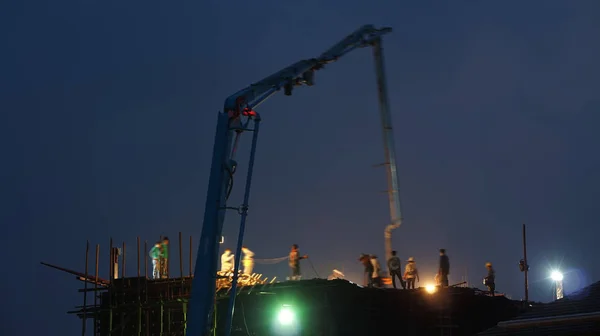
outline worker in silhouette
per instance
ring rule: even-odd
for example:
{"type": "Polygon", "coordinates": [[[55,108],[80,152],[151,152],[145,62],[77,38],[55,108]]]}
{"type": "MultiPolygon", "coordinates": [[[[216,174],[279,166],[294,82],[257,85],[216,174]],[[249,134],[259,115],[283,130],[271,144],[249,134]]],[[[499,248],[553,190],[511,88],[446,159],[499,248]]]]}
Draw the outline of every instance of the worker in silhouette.
{"type": "Polygon", "coordinates": [[[156,242],[154,246],[150,249],[149,255],[152,261],[152,265],[153,269],[152,275],[153,279],[159,279],[160,277],[160,260],[162,257],[161,246],[161,242],[156,242]]]}
{"type": "Polygon", "coordinates": [[[160,270],[160,274],[162,278],[168,278],[169,276],[168,272],[169,268],[168,265],[169,259],[168,261],[169,249],[169,238],[165,236],[162,240],[161,243],[161,253],[162,255],[160,265],[161,265],[160,270]]]}
{"type": "Polygon", "coordinates": [[[392,251],[392,255],[387,262],[387,265],[394,289],[396,289],[397,288],[396,283],[396,278],[397,276],[403,289],[405,289],[406,285],[403,279],[401,267],[401,263],[400,259],[397,255],[397,251],[392,251]]]}
{"type": "Polygon", "coordinates": [[[447,287],[449,286],[449,282],[448,277],[450,270],[450,265],[449,258],[446,254],[446,250],[442,248],[442,249],[439,250],[440,256],[439,262],[438,273],[440,284],[443,287],[447,287]]]}
{"type": "Polygon", "coordinates": [[[373,267],[372,279],[372,283],[374,287],[378,288],[382,287],[381,268],[381,266],[378,259],[376,255],[370,255],[370,260],[373,267]]]}
{"type": "Polygon", "coordinates": [[[487,276],[483,279],[483,281],[484,285],[488,288],[488,292],[490,296],[494,296],[495,290],[495,272],[494,270],[491,262],[487,262],[485,265],[488,272],[487,276]]]}
{"type": "Polygon", "coordinates": [[[364,286],[369,287],[373,287],[373,278],[372,276],[374,268],[369,255],[362,253],[364,254],[361,254],[358,260],[363,264],[364,268],[364,286]]]}
{"type": "Polygon", "coordinates": [[[232,271],[234,263],[235,256],[230,249],[225,249],[225,250],[221,257],[221,272],[225,272],[227,273],[231,271],[232,271]]]}
{"type": "Polygon", "coordinates": [[[407,266],[406,264],[404,275],[404,280],[405,278],[407,284],[406,287],[408,289],[414,289],[415,287],[415,281],[418,282],[420,281],[419,276],[418,270],[414,259],[415,258],[411,257],[407,260],[407,266]]]}
{"type": "Polygon", "coordinates": [[[290,280],[294,281],[296,280],[300,280],[301,278],[300,260],[308,258],[308,255],[300,256],[298,244],[292,244],[288,259],[289,265],[291,271],[291,275],[290,280]]]}
{"type": "Polygon", "coordinates": [[[244,254],[242,262],[244,267],[243,273],[248,276],[252,274],[254,265],[254,253],[245,246],[243,246],[242,249],[243,254],[244,254]]]}

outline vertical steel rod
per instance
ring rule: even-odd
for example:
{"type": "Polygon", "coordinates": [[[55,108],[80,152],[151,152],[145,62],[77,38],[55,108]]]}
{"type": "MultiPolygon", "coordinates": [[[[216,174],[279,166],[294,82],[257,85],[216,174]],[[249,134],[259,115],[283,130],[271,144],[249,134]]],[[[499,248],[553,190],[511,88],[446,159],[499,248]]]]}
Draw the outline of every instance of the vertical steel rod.
{"type": "Polygon", "coordinates": [[[126,246],[124,241],[122,244],[122,265],[121,278],[125,278],[126,262],[126,246]]]}
{"type": "Polygon", "coordinates": [[[182,247],[182,234],[183,233],[179,232],[179,255],[180,273],[180,277],[182,280],[183,276],[183,266],[182,247]]]}
{"type": "Polygon", "coordinates": [[[147,270],[147,261],[148,257],[146,256],[147,250],[147,241],[145,241],[144,244],[144,274],[146,278],[148,277],[147,270]]]}
{"type": "Polygon", "coordinates": [[[85,336],[86,332],[87,316],[87,291],[88,285],[87,287],[88,281],[88,267],[89,245],[89,240],[86,241],[85,263],[85,274],[84,279],[85,277],[84,286],[83,307],[82,329],[82,336],[85,336]]]}
{"type": "Polygon", "coordinates": [[[97,331],[97,324],[98,318],[97,320],[98,311],[97,313],[98,295],[98,284],[99,262],[99,249],[100,245],[98,244],[96,246],[95,263],[95,267],[94,288],[94,331],[93,335],[97,334],[96,329],[97,331]]]}
{"type": "MultiPolygon", "coordinates": [[[[137,240],[137,276],[139,279],[140,275],[140,238],[138,235],[137,240]]],[[[138,287],[139,289],[139,286],[138,287]]]]}
{"type": "Polygon", "coordinates": [[[113,246],[113,241],[111,236],[110,240],[109,257],[109,268],[110,266],[109,273],[109,281],[112,285],[114,274],[114,265],[113,246]]]}
{"type": "Polygon", "coordinates": [[[189,240],[189,276],[191,277],[193,273],[191,272],[193,271],[192,266],[192,246],[193,242],[192,241],[192,235],[190,235],[189,240]]]}
{"type": "Polygon", "coordinates": [[[528,303],[529,299],[528,276],[528,264],[527,255],[526,234],[526,225],[522,223],[522,231],[523,245],[524,261],[525,267],[524,272],[524,276],[525,298],[525,303],[528,303]]]}

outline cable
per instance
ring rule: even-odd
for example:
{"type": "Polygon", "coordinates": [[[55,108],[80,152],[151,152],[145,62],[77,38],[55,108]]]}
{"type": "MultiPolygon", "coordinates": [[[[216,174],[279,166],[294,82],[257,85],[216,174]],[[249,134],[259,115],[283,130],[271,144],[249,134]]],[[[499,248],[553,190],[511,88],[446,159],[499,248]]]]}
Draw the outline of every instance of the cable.
{"type": "Polygon", "coordinates": [[[320,279],[320,276],[316,270],[313,264],[312,265],[312,261],[308,258],[305,259],[308,260],[309,263],[314,272],[318,279],[319,277],[320,279]]]}
{"type": "Polygon", "coordinates": [[[226,200],[228,200],[230,196],[233,189],[234,183],[234,176],[236,169],[234,165],[233,167],[230,171],[230,169],[226,169],[229,174],[230,179],[229,180],[228,189],[226,195],[226,200]]]}
{"type": "Polygon", "coordinates": [[[288,256],[284,256],[284,257],[277,258],[263,259],[255,259],[253,260],[257,263],[264,264],[275,264],[283,261],[288,259],[289,258],[288,256]]]}
{"type": "Polygon", "coordinates": [[[242,310],[242,314],[245,328],[246,330],[246,334],[249,336],[250,336],[250,334],[249,329],[247,325],[245,313],[245,309],[243,303],[243,301],[240,301],[241,306],[242,310]]]}

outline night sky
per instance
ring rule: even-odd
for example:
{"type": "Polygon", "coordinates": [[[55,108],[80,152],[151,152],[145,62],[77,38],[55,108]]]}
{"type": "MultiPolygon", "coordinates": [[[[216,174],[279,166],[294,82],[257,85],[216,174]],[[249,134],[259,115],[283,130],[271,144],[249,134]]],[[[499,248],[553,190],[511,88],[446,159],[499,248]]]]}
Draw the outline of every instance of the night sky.
{"type": "MultiPolygon", "coordinates": [[[[394,32],[383,39],[405,223],[394,232],[393,243],[403,260],[414,255],[422,273],[421,286],[432,280],[440,247],[446,247],[452,263],[450,282],[460,282],[466,275],[472,285],[482,287],[486,260],[495,263],[498,290],[517,299],[523,298],[523,277],[516,266],[522,256],[521,223],[528,224],[528,251],[531,268],[530,294],[532,300],[551,301],[550,269],[556,267],[566,272],[564,283],[566,294],[600,280],[600,265],[596,262],[600,189],[597,125],[600,121],[600,45],[600,1],[558,1],[419,1],[412,4],[390,1],[227,1],[7,1],[0,10],[1,70],[0,78],[2,207],[0,219],[5,230],[2,283],[5,312],[0,323],[3,335],[74,335],[82,330],[78,318],[64,314],[83,301],[73,276],[38,265],[40,260],[83,271],[86,239],[100,247],[101,276],[108,278],[108,242],[127,243],[127,276],[136,274],[135,237],[151,242],[166,234],[172,241],[171,273],[178,276],[177,234],[183,231],[186,274],[189,235],[194,235],[194,258],[201,229],[217,114],[228,95],[301,59],[314,57],[363,24],[393,27],[394,32]]],[[[389,219],[384,168],[373,167],[384,161],[372,52],[357,50],[316,74],[317,86],[297,88],[291,98],[279,94],[261,106],[262,122],[245,243],[260,258],[285,257],[291,244],[298,243],[323,278],[334,268],[342,269],[351,280],[359,280],[362,269],[356,258],[363,252],[383,256],[383,230],[389,219]]],[[[245,138],[231,206],[240,205],[250,137],[245,138]]],[[[229,212],[224,229],[226,247],[234,248],[239,216],[229,212]]],[[[269,276],[286,277],[287,263],[257,266],[257,271],[269,276]]],[[[308,263],[302,264],[305,277],[315,276],[308,263]]]]}

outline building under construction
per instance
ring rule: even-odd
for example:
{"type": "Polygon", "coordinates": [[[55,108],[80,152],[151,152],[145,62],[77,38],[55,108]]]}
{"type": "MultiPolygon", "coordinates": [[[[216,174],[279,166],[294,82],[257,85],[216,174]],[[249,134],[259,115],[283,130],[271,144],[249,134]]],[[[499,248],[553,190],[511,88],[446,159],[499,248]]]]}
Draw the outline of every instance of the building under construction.
{"type": "MultiPolygon", "coordinates": [[[[407,335],[472,335],[494,326],[500,321],[509,319],[519,313],[520,303],[511,301],[503,297],[490,297],[475,289],[454,286],[447,288],[404,290],[364,288],[343,279],[329,280],[322,279],[276,282],[274,278],[270,280],[258,274],[247,277],[242,276],[239,281],[232,335],[373,335],[396,329],[407,335]]],[[[83,283],[83,304],[70,313],[78,316],[84,325],[83,334],[98,336],[116,335],[137,336],[166,336],[185,335],[192,280],[191,261],[188,266],[188,272],[184,275],[182,239],[179,233],[179,276],[169,276],[168,270],[175,265],[166,265],[167,272],[159,279],[149,278],[146,253],[140,253],[140,239],[137,244],[137,270],[133,276],[127,276],[125,263],[126,247],[124,243],[119,249],[111,245],[109,266],[110,279],[103,279],[98,276],[99,246],[96,246],[96,257],[91,272],[88,256],[84,272],[77,272],[46,263],[42,264],[73,274],[83,283]]],[[[223,335],[232,276],[216,274],[217,294],[214,322],[211,335],[223,335]]],[[[144,252],[149,247],[144,242],[144,252]]],[[[189,255],[192,250],[190,237],[189,255]]],[[[90,254],[88,245],[86,256],[90,254]]]]}

